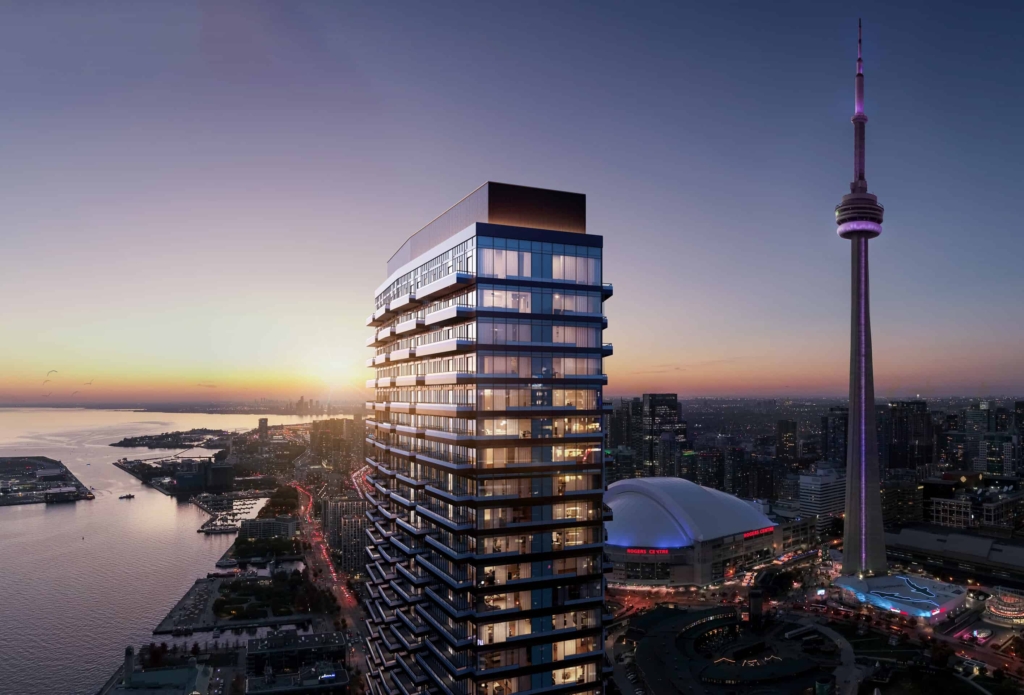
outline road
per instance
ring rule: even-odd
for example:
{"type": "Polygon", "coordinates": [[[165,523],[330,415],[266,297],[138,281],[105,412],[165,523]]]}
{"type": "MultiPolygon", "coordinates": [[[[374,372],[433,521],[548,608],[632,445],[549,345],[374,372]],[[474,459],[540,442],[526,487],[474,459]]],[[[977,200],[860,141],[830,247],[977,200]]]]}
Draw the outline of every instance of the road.
{"type": "MultiPolygon", "coordinates": [[[[310,490],[300,483],[292,482],[292,486],[298,490],[300,507],[299,514],[301,537],[310,546],[305,551],[305,561],[310,571],[311,578],[318,587],[331,592],[335,597],[340,608],[339,619],[350,639],[350,663],[357,665],[364,662],[365,648],[362,642],[351,638],[357,634],[361,634],[360,628],[364,616],[356,596],[348,587],[348,577],[336,570],[330,556],[330,549],[323,534],[319,521],[313,517],[313,496],[310,490]]],[[[334,629],[334,625],[324,626],[325,631],[334,629]]]]}

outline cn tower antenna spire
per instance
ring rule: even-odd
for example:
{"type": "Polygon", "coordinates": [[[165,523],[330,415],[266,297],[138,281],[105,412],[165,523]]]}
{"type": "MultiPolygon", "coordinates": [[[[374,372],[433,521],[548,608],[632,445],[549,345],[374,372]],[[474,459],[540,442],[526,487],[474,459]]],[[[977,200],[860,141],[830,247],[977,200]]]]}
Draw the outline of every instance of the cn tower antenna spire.
{"type": "Polygon", "coordinates": [[[868,119],[864,112],[864,82],[862,52],[862,23],[858,19],[858,56],[856,65],[857,69],[855,80],[855,112],[852,118],[855,128],[855,135],[854,178],[851,184],[851,192],[867,192],[867,185],[865,175],[865,127],[868,119]]]}
{"type": "Polygon", "coordinates": [[[858,51],[857,70],[858,74],[862,74],[862,23],[860,19],[858,21],[858,51]]]}

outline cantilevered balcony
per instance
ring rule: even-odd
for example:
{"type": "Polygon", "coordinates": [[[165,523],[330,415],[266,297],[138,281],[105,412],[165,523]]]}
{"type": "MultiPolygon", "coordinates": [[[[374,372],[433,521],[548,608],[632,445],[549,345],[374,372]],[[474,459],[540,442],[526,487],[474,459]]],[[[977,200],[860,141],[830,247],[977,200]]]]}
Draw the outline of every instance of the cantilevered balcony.
{"type": "Polygon", "coordinates": [[[461,305],[454,305],[426,314],[425,324],[432,328],[469,319],[475,316],[477,312],[476,307],[461,305]]]}
{"type": "Polygon", "coordinates": [[[416,300],[422,303],[435,299],[456,289],[467,287],[476,282],[476,276],[472,274],[464,272],[453,272],[435,281],[421,287],[416,290],[415,295],[416,300]]]}
{"type": "Polygon", "coordinates": [[[451,338],[436,342],[417,346],[415,354],[419,357],[423,357],[451,353],[464,352],[475,348],[477,344],[476,341],[462,338],[451,338]]]}
{"type": "Polygon", "coordinates": [[[416,332],[425,327],[425,319],[421,317],[415,317],[396,324],[396,334],[402,335],[416,332]]]}

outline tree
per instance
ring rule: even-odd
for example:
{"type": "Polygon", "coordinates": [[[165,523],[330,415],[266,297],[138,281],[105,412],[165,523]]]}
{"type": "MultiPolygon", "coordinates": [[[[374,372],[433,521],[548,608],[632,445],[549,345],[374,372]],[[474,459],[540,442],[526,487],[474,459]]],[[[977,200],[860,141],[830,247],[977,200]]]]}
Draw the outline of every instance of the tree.
{"type": "Polygon", "coordinates": [[[194,656],[198,656],[200,653],[200,648],[198,642],[194,642],[194,643],[191,650],[191,654],[194,656]]]}

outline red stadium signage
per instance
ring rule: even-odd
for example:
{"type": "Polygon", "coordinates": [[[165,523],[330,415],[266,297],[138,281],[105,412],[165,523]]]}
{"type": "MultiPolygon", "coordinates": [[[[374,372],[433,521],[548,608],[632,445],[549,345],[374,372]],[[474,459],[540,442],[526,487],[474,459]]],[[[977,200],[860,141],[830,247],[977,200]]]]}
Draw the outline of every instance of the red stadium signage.
{"type": "Polygon", "coordinates": [[[637,548],[627,548],[625,553],[632,555],[669,555],[669,549],[659,549],[637,548]]]}
{"type": "Polygon", "coordinates": [[[768,534],[773,532],[775,527],[771,526],[756,530],[748,531],[743,534],[743,538],[746,539],[753,538],[768,534]]]}

